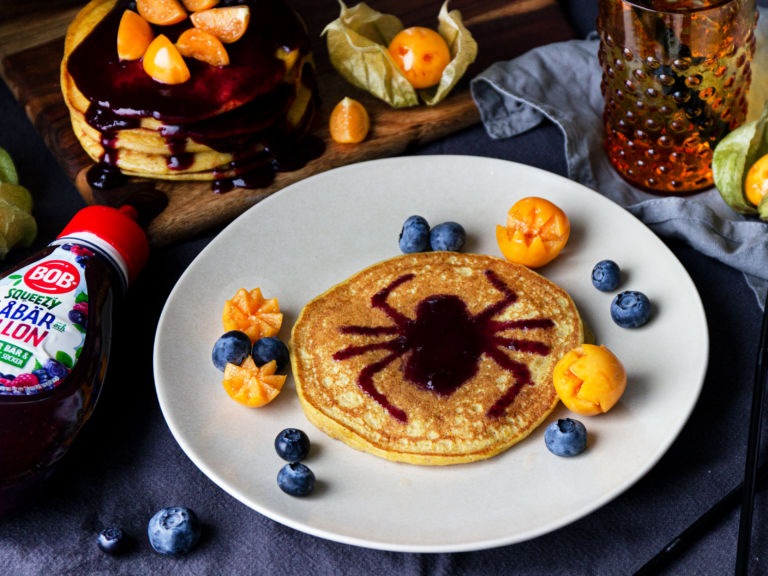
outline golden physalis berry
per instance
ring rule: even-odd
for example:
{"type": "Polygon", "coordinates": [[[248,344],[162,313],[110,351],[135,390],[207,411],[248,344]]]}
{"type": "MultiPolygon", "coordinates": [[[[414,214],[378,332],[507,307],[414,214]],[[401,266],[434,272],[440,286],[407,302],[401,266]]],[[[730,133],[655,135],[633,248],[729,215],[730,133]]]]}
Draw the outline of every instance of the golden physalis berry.
{"type": "Polygon", "coordinates": [[[560,252],[566,244],[570,233],[570,222],[565,213],[553,203],[539,197],[529,197],[518,201],[509,211],[506,227],[497,226],[496,235],[499,248],[507,260],[533,268],[541,267],[553,260],[560,252]]]}
{"type": "Polygon", "coordinates": [[[232,43],[241,38],[246,31],[250,20],[250,10],[248,6],[232,6],[234,7],[216,8],[201,11],[193,13],[190,17],[192,22],[195,27],[202,29],[212,34],[225,43],[232,43]]]}
{"type": "Polygon", "coordinates": [[[365,108],[357,101],[346,97],[339,102],[333,110],[330,117],[330,132],[332,137],[336,142],[343,143],[358,143],[365,139],[370,127],[370,121],[369,116],[365,108]]]}
{"type": "Polygon", "coordinates": [[[625,368],[618,358],[603,345],[599,346],[584,344],[582,346],[570,351],[559,361],[554,370],[553,383],[558,395],[568,409],[580,415],[591,416],[607,412],[617,403],[626,389],[627,377],[625,368]]]}
{"type": "Polygon", "coordinates": [[[759,205],[762,199],[768,191],[768,155],[765,155],[755,162],[749,170],[744,184],[747,200],[755,206],[759,205]]]}
{"type": "Polygon", "coordinates": [[[439,83],[444,70],[451,61],[450,51],[444,39],[436,31],[422,27],[412,27],[402,31],[395,36],[388,47],[388,51],[399,68],[413,87],[419,89],[431,87],[439,83]]]}
{"type": "Polygon", "coordinates": [[[137,8],[140,15],[146,19],[149,23],[157,25],[172,25],[180,22],[187,18],[187,14],[182,5],[176,0],[137,0],[137,8]]]}
{"type": "Polygon", "coordinates": [[[248,356],[239,366],[227,362],[224,374],[223,385],[229,396],[240,404],[251,407],[260,407],[265,405],[275,398],[280,392],[287,376],[281,375],[275,375],[276,367],[276,361],[272,361],[262,366],[261,368],[257,367],[252,357],[248,356]]]}
{"type": "Polygon", "coordinates": [[[276,336],[281,326],[283,316],[280,312],[277,298],[264,299],[259,288],[253,289],[250,293],[242,287],[232,299],[226,302],[223,311],[223,327],[225,331],[236,330],[246,333],[250,338],[252,343],[261,338],[265,337],[276,336]]]}
{"type": "Polygon", "coordinates": [[[137,60],[143,57],[148,47],[154,38],[154,34],[150,25],[144,18],[135,12],[126,10],[122,16],[118,30],[117,43],[117,49],[119,60],[137,60]]]}
{"type": "Polygon", "coordinates": [[[143,59],[143,67],[146,73],[154,79],[162,83],[169,84],[179,84],[187,81],[190,77],[190,72],[183,58],[177,49],[165,35],[161,35],[154,39],[147,49],[143,59]]]}
{"type": "Polygon", "coordinates": [[[225,66],[229,64],[229,58],[225,48],[221,41],[211,34],[203,30],[195,28],[190,28],[182,33],[177,41],[176,46],[180,54],[185,57],[189,57],[206,62],[211,65],[216,66],[225,66]]]}
{"type": "Polygon", "coordinates": [[[215,7],[219,2],[219,0],[182,0],[185,8],[191,12],[199,11],[209,9],[215,7]]]}

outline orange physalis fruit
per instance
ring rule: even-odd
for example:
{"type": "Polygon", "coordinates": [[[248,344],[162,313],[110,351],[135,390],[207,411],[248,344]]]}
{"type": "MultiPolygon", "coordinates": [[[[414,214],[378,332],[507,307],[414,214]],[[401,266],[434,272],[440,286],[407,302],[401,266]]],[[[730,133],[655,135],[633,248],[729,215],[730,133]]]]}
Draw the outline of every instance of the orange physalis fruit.
{"type": "Polygon", "coordinates": [[[140,15],[130,10],[126,10],[121,19],[118,31],[117,40],[117,50],[120,60],[138,60],[144,55],[148,47],[154,38],[154,34],[148,22],[140,15]]]}
{"type": "Polygon", "coordinates": [[[183,58],[177,49],[165,35],[160,35],[152,41],[145,54],[143,60],[143,67],[146,73],[154,79],[162,83],[169,84],[179,84],[187,81],[190,77],[190,72],[183,58]]]}
{"type": "Polygon", "coordinates": [[[357,101],[346,97],[338,103],[332,112],[330,118],[330,132],[332,137],[336,142],[343,143],[358,143],[365,139],[370,127],[370,121],[369,116],[365,108],[357,101]]]}
{"type": "Polygon", "coordinates": [[[192,12],[209,9],[215,7],[219,2],[219,0],[182,0],[184,5],[186,9],[192,12]]]}
{"type": "Polygon", "coordinates": [[[745,192],[748,201],[755,206],[758,206],[768,191],[768,155],[765,155],[756,161],[754,165],[749,170],[744,184],[745,192]]]}
{"type": "Polygon", "coordinates": [[[567,353],[556,365],[553,375],[553,384],[558,395],[568,409],[580,415],[591,416],[607,412],[616,404],[625,391],[627,380],[626,369],[618,358],[603,345],[599,346],[585,344],[567,353]]]}
{"type": "Polygon", "coordinates": [[[276,361],[273,360],[260,368],[256,366],[252,357],[248,356],[239,366],[231,363],[227,363],[224,374],[223,385],[229,396],[240,404],[251,407],[260,407],[266,405],[279,394],[286,379],[285,375],[275,375],[276,367],[276,361]]]}
{"type": "Polygon", "coordinates": [[[506,227],[497,226],[496,235],[499,248],[507,260],[533,268],[541,267],[553,260],[560,252],[567,242],[570,232],[570,223],[565,213],[553,203],[539,197],[529,197],[519,201],[510,209],[506,227]]]}
{"type": "Polygon", "coordinates": [[[432,87],[440,82],[443,72],[451,60],[450,51],[444,39],[436,31],[422,27],[412,27],[401,31],[395,36],[388,47],[388,51],[401,71],[414,88],[418,89],[432,87]]]}
{"type": "Polygon", "coordinates": [[[211,65],[216,66],[224,66],[229,64],[229,58],[225,48],[220,40],[211,34],[203,30],[195,28],[190,28],[182,33],[177,41],[176,46],[180,54],[185,57],[191,57],[206,62],[211,65]]]}
{"type": "Polygon", "coordinates": [[[137,0],[137,8],[139,12],[149,23],[159,25],[172,25],[180,22],[187,18],[187,14],[182,5],[176,0],[137,0]]]}
{"type": "Polygon", "coordinates": [[[225,43],[231,43],[236,41],[242,37],[248,26],[250,19],[250,10],[248,6],[232,6],[234,7],[216,8],[201,11],[193,13],[190,17],[195,27],[202,29],[212,34],[225,43]]]}
{"type": "Polygon", "coordinates": [[[250,338],[252,343],[263,337],[276,336],[281,326],[283,316],[280,312],[277,298],[264,299],[259,288],[254,289],[249,293],[242,287],[232,299],[226,302],[223,311],[223,327],[225,331],[236,330],[246,333],[250,338]]]}

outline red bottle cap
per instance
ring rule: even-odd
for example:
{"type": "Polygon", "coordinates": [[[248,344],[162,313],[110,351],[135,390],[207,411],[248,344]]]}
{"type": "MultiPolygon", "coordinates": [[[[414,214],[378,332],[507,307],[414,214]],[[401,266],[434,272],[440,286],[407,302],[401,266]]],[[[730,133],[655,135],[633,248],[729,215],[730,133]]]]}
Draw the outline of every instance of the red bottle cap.
{"type": "Polygon", "coordinates": [[[138,213],[135,208],[126,205],[119,209],[103,206],[90,206],[81,210],[76,214],[58,237],[59,238],[85,232],[93,234],[109,244],[121,255],[128,268],[128,281],[130,286],[146,263],[149,255],[149,245],[145,233],[137,223],[138,213]]]}

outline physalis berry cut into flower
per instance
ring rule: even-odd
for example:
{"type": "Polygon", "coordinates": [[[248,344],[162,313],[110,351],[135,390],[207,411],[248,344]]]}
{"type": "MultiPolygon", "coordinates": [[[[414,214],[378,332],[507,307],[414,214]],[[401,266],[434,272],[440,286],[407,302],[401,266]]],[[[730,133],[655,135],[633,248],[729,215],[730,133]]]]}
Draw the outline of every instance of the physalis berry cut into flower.
{"type": "Polygon", "coordinates": [[[276,362],[272,361],[259,368],[255,363],[252,357],[248,356],[239,366],[228,362],[224,374],[223,386],[231,398],[240,404],[251,407],[261,407],[273,400],[280,392],[287,376],[275,374],[276,368],[276,362]]]}
{"type": "Polygon", "coordinates": [[[558,395],[568,409],[583,416],[592,416],[606,412],[614,406],[625,391],[627,380],[626,369],[618,358],[603,345],[599,346],[584,344],[582,346],[570,351],[559,361],[554,370],[553,383],[558,395]]]}
{"type": "Polygon", "coordinates": [[[564,211],[548,200],[536,197],[527,197],[515,203],[509,212],[506,227],[498,225],[496,231],[497,243],[506,260],[532,268],[537,268],[550,262],[558,255],[567,242],[570,232],[570,222],[564,211]]]}
{"type": "Polygon", "coordinates": [[[256,288],[248,292],[242,287],[232,299],[226,302],[223,311],[223,327],[225,331],[236,330],[243,332],[248,335],[252,343],[261,338],[265,337],[276,336],[281,326],[283,316],[280,312],[277,298],[265,299],[262,295],[260,288],[256,288]]]}

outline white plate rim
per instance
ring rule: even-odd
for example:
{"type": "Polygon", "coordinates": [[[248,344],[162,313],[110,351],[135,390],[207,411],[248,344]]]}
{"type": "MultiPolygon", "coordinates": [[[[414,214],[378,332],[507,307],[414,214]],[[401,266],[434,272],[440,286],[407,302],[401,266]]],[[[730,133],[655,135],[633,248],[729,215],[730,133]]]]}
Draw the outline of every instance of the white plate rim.
{"type": "MultiPolygon", "coordinates": [[[[642,479],[659,461],[677,438],[687,423],[700,397],[709,363],[710,345],[708,323],[701,298],[695,285],[687,270],[661,239],[649,230],[649,237],[671,256],[696,296],[705,345],[702,364],[695,380],[698,384],[696,393],[691,396],[689,404],[680,410],[684,415],[677,430],[670,434],[655,453],[630,481],[606,493],[585,506],[553,521],[518,535],[460,544],[432,545],[412,545],[357,538],[321,529],[296,521],[289,517],[264,508],[247,495],[234,487],[204,461],[179,430],[170,414],[170,408],[157,374],[159,361],[158,346],[161,331],[169,310],[168,303],[172,301],[177,290],[187,276],[195,273],[195,268],[226,230],[226,227],[198,254],[179,278],[167,299],[158,322],[153,351],[153,370],[155,377],[155,386],[161,410],[174,438],[191,461],[215,484],[234,498],[268,518],[301,532],[325,539],[345,544],[384,551],[415,553],[448,553],[478,551],[519,543],[547,534],[581,519],[615,499],[642,479]]],[[[454,155],[422,155],[379,159],[344,166],[327,171],[297,182],[273,194],[254,205],[228,225],[245,218],[265,205],[278,201],[295,187],[317,179],[334,178],[337,173],[359,170],[374,164],[407,164],[426,161],[435,158],[466,162],[514,164],[520,169],[538,172],[544,179],[555,178],[560,179],[593,195],[597,201],[616,206],[614,202],[581,184],[543,169],[505,160],[476,156],[454,155]]],[[[631,218],[639,220],[629,212],[624,213],[631,218]]]]}

